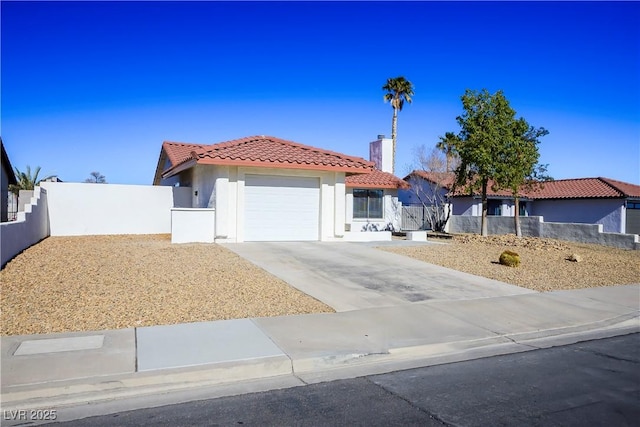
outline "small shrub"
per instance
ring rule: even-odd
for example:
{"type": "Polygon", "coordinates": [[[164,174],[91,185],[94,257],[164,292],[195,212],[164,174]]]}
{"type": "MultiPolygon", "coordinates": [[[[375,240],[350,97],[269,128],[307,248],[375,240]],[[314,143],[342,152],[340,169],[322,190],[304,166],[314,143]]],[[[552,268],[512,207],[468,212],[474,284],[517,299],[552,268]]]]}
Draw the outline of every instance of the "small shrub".
{"type": "Polygon", "coordinates": [[[507,250],[503,252],[502,253],[499,258],[499,264],[511,267],[516,267],[520,265],[520,257],[517,253],[510,251],[507,250]]]}

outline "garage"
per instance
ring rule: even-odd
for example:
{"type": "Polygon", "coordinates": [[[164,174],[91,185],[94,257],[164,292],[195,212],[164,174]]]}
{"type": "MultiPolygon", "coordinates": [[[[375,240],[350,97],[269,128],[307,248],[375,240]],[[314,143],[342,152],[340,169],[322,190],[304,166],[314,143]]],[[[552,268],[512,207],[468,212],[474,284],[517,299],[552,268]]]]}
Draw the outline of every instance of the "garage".
{"type": "Polygon", "coordinates": [[[244,241],[314,241],[319,240],[320,182],[319,178],[309,177],[262,175],[245,175],[245,182],[244,241]]]}

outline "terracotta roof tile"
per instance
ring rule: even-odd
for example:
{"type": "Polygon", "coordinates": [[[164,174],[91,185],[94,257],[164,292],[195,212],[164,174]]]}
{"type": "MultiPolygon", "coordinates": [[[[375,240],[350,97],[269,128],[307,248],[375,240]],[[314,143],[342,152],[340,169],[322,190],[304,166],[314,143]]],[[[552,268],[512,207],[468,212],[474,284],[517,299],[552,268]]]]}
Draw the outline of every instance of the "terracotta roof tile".
{"type": "Polygon", "coordinates": [[[557,199],[580,198],[614,198],[635,197],[640,196],[640,186],[635,185],[612,180],[604,178],[582,178],[578,179],[568,179],[552,181],[544,183],[543,187],[535,191],[529,192],[528,196],[535,199],[557,199]],[[617,186],[612,185],[617,182],[617,186]]]}
{"type": "MultiPolygon", "coordinates": [[[[582,198],[613,198],[640,197],[640,186],[611,179],[599,177],[600,178],[594,178],[565,179],[546,182],[540,187],[531,191],[523,191],[523,196],[533,199],[559,199],[582,198]]],[[[431,172],[421,171],[417,170],[408,175],[405,179],[415,175],[433,182],[437,179],[441,179],[446,188],[450,188],[454,178],[454,174],[449,174],[449,176],[444,178],[437,178],[441,175],[431,172]]],[[[511,192],[507,190],[493,191],[490,189],[491,185],[489,182],[488,196],[510,196],[511,192]]]]}
{"type": "Polygon", "coordinates": [[[227,165],[301,169],[340,171],[354,173],[367,173],[373,170],[374,163],[360,158],[305,145],[269,136],[253,136],[240,139],[210,145],[167,143],[163,145],[171,161],[171,169],[186,161],[193,160],[199,164],[227,165]]]}
{"type": "Polygon", "coordinates": [[[399,188],[408,189],[409,185],[406,181],[402,180],[390,173],[380,171],[376,169],[373,172],[365,174],[350,175],[345,178],[345,183],[347,187],[370,188],[399,188]]]}
{"type": "Polygon", "coordinates": [[[620,181],[602,177],[598,178],[609,185],[610,185],[628,197],[640,197],[640,185],[637,185],[620,181]]]}
{"type": "Polygon", "coordinates": [[[189,143],[173,142],[165,141],[162,146],[172,166],[179,164],[190,158],[191,158],[192,152],[207,146],[202,144],[193,144],[189,143]]]}

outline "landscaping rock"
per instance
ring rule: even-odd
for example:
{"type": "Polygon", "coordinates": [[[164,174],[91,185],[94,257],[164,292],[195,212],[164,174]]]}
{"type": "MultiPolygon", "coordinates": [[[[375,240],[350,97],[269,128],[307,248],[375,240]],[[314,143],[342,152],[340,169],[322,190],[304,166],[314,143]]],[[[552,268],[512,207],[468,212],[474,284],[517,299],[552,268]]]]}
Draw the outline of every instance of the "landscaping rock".
{"type": "Polygon", "coordinates": [[[567,258],[568,261],[575,262],[582,262],[582,258],[580,255],[576,254],[573,254],[568,257],[567,258]]]}

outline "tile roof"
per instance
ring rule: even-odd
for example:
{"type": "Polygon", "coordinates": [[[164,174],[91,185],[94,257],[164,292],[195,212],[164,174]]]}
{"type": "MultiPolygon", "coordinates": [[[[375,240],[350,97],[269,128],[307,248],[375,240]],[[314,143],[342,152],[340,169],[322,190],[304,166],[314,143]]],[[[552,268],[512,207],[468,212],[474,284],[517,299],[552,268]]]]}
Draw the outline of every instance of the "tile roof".
{"type": "Polygon", "coordinates": [[[410,184],[392,174],[375,169],[375,170],[370,173],[364,174],[350,175],[345,178],[345,183],[347,187],[370,188],[388,188],[392,189],[399,188],[408,189],[410,184]]]}
{"type": "Polygon", "coordinates": [[[162,144],[171,162],[171,167],[163,172],[163,176],[170,176],[180,165],[201,164],[299,169],[334,171],[340,171],[354,173],[368,173],[373,170],[374,164],[361,158],[347,155],[301,144],[295,142],[269,136],[253,136],[210,145],[173,143],[167,142],[162,144]]]}
{"type": "Polygon", "coordinates": [[[543,187],[535,191],[529,192],[528,196],[535,199],[557,199],[580,198],[613,198],[640,197],[640,186],[606,178],[599,177],[597,178],[586,178],[557,180],[544,183],[543,187]]]}
{"type": "Polygon", "coordinates": [[[178,142],[173,142],[165,141],[162,146],[172,166],[179,164],[190,158],[191,158],[191,153],[204,147],[207,145],[197,144],[184,143],[178,142]]]}
{"type": "MultiPolygon", "coordinates": [[[[583,198],[617,198],[636,197],[640,198],[640,186],[607,178],[600,177],[596,178],[589,178],[567,179],[546,182],[540,187],[530,191],[523,191],[523,196],[533,199],[560,199],[583,198]]],[[[405,180],[415,175],[436,183],[436,179],[442,179],[445,188],[450,188],[455,176],[451,173],[443,178],[438,178],[443,175],[435,173],[417,170],[406,176],[405,180]]],[[[488,196],[510,196],[511,192],[503,190],[497,191],[492,191],[490,182],[488,190],[488,196]]]]}

